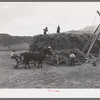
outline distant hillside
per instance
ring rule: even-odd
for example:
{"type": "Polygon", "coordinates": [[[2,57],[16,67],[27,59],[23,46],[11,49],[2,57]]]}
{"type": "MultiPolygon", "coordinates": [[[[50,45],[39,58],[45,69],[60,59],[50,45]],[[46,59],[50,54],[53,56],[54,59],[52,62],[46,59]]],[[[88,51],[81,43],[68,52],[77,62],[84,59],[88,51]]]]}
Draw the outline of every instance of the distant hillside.
{"type": "Polygon", "coordinates": [[[25,37],[17,36],[13,36],[6,34],[0,34],[0,45],[4,46],[9,45],[17,44],[22,43],[30,43],[32,39],[32,37],[24,36],[25,37]]]}
{"type": "Polygon", "coordinates": [[[6,34],[0,34],[0,48],[1,52],[3,50],[15,50],[13,49],[18,50],[29,49],[29,45],[33,37],[23,36],[25,37],[19,36],[13,36],[6,34]]]}
{"type": "MultiPolygon", "coordinates": [[[[93,26],[87,26],[82,29],[78,30],[73,30],[64,32],[64,33],[71,34],[71,33],[74,34],[82,34],[86,33],[87,34],[91,34],[95,31],[98,26],[99,25],[95,25],[93,26]]],[[[100,28],[99,29],[100,31],[100,28]]]]}
{"type": "Polygon", "coordinates": [[[71,34],[81,34],[88,33],[86,34],[90,33],[88,31],[80,30],[70,30],[72,31],[67,31],[62,33],[71,34]]]}
{"type": "MultiPolygon", "coordinates": [[[[98,26],[99,25],[96,25],[92,26],[87,26],[84,28],[79,31],[81,31],[89,33],[93,33],[96,29],[98,26]]],[[[99,28],[99,30],[100,30],[100,29],[99,28]]]]}

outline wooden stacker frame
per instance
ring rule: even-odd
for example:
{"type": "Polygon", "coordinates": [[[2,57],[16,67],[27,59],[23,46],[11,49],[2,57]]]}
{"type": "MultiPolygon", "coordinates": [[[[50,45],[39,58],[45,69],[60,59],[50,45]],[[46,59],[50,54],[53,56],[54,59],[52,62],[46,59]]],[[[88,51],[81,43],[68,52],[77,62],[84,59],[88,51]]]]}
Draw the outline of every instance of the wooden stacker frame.
{"type": "MultiPolygon", "coordinates": [[[[95,61],[96,61],[95,57],[91,54],[90,53],[91,49],[92,49],[95,42],[99,37],[100,33],[100,23],[98,26],[88,41],[83,48],[82,51],[83,53],[89,46],[89,48],[86,54],[86,58],[90,58],[89,57],[89,56],[95,61]]],[[[100,12],[98,10],[97,12],[100,17],[100,12]]],[[[100,57],[100,55],[98,53],[99,57],[100,57]]],[[[99,52],[100,54],[100,49],[99,52]]],[[[89,60],[90,59],[88,59],[88,60],[89,60]]],[[[87,61],[86,60],[86,62],[87,62],[87,61]]]]}

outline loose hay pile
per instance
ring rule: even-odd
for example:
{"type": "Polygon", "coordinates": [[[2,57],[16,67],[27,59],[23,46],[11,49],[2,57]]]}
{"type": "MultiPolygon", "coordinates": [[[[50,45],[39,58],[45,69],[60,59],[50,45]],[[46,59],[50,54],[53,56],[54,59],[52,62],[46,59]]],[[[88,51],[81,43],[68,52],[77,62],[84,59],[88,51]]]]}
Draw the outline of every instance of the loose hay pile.
{"type": "MultiPolygon", "coordinates": [[[[57,64],[64,64],[69,65],[69,59],[70,61],[69,56],[71,51],[73,50],[76,57],[75,60],[75,64],[79,65],[85,62],[85,57],[83,52],[81,52],[82,49],[88,40],[91,36],[91,33],[90,35],[88,34],[82,33],[84,34],[77,34],[72,32],[67,34],[66,33],[56,34],[40,35],[34,36],[32,42],[30,44],[29,48],[31,51],[35,51],[38,49],[36,48],[42,47],[46,47],[51,46],[51,47],[53,51],[54,55],[52,59],[50,58],[47,59],[47,57],[45,62],[47,62],[47,63],[52,65],[57,64]]],[[[96,44],[93,49],[95,50],[91,52],[95,53],[96,52],[98,47],[98,43],[96,41],[96,44]]]]}
{"type": "Polygon", "coordinates": [[[75,63],[76,65],[80,65],[85,62],[85,57],[84,53],[79,50],[80,49],[75,48],[73,49],[63,50],[57,51],[59,50],[55,50],[54,53],[53,58],[51,57],[52,58],[47,58],[46,61],[47,64],[52,64],[50,65],[55,64],[60,65],[64,64],[65,65],[69,65],[70,59],[70,57],[69,56],[71,51],[73,51],[76,57],[75,59],[75,63]]]}

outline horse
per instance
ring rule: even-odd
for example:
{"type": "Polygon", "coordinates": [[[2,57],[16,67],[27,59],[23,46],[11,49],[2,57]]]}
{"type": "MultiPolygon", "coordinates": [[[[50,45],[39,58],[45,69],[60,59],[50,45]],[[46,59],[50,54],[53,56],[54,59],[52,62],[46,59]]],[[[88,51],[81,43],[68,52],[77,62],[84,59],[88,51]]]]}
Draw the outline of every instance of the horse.
{"type": "Polygon", "coordinates": [[[21,61],[22,61],[22,57],[23,57],[23,61],[25,64],[25,68],[26,70],[26,65],[28,65],[29,69],[31,68],[29,64],[31,60],[32,61],[36,61],[34,62],[38,61],[38,68],[40,68],[40,65],[42,69],[42,61],[45,59],[46,55],[53,55],[52,51],[50,50],[52,49],[46,48],[44,49],[40,49],[36,50],[39,52],[32,52],[32,51],[21,53],[20,56],[21,61]]]}
{"type": "Polygon", "coordinates": [[[31,54],[30,52],[23,52],[21,53],[20,54],[20,62],[23,62],[25,64],[25,68],[26,70],[26,66],[27,64],[30,70],[31,68],[29,64],[30,60],[31,62],[31,56],[30,58],[31,54]]]}

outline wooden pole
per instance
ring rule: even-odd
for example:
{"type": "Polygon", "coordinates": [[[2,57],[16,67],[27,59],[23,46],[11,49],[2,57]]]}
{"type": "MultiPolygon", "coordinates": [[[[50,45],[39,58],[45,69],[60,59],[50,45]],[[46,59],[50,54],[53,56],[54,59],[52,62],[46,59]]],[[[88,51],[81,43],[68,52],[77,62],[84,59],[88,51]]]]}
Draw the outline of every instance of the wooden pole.
{"type": "Polygon", "coordinates": [[[93,39],[89,49],[86,55],[87,57],[90,52],[94,44],[97,39],[97,35],[95,35],[93,39]]]}
{"type": "Polygon", "coordinates": [[[82,50],[82,52],[84,52],[91,42],[94,36],[98,30],[100,26],[100,23],[98,26],[91,37],[85,45],[82,50]]]}
{"type": "Polygon", "coordinates": [[[83,53],[89,45],[93,37],[93,34],[91,37],[85,45],[82,50],[83,53]]]}
{"type": "Polygon", "coordinates": [[[100,12],[97,10],[98,15],[100,16],[100,12]]]}
{"type": "MultiPolygon", "coordinates": [[[[87,58],[89,55],[90,55],[94,61],[93,64],[94,65],[96,66],[96,61],[95,57],[92,57],[94,56],[90,54],[90,52],[95,42],[99,37],[100,33],[99,30],[100,32],[99,27],[100,29],[100,24],[99,24],[95,31],[93,35],[86,44],[83,49],[83,52],[89,45],[89,43],[91,43],[88,51],[86,55],[87,58]]],[[[100,17],[100,12],[98,10],[97,12],[100,17]]],[[[99,51],[99,58],[100,56],[100,49],[99,51]]]]}

